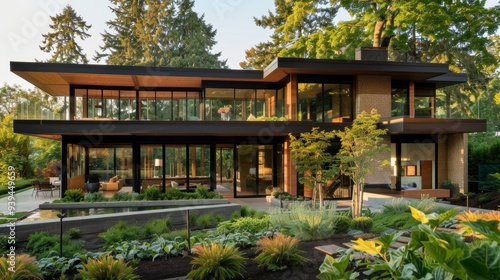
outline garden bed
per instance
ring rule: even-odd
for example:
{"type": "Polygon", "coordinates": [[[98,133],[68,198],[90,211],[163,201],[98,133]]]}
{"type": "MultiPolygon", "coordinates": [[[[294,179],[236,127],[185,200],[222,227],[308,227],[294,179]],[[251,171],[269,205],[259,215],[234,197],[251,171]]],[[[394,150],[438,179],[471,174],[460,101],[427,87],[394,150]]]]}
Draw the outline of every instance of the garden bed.
{"type": "MultiPolygon", "coordinates": [[[[251,248],[243,249],[244,256],[248,259],[245,266],[246,273],[244,279],[255,279],[264,280],[293,278],[294,279],[315,279],[319,272],[319,266],[322,264],[326,254],[314,248],[317,246],[335,244],[340,246],[344,243],[351,241],[353,236],[342,235],[335,238],[313,241],[300,241],[299,248],[304,251],[304,256],[311,261],[299,267],[292,267],[286,270],[273,272],[260,267],[251,259],[256,256],[255,247],[251,248]]],[[[155,261],[147,260],[141,261],[136,268],[135,273],[141,276],[141,279],[166,279],[185,276],[191,269],[191,256],[180,256],[171,258],[157,259],[155,261]]],[[[85,247],[90,250],[97,248],[101,245],[101,240],[95,235],[87,235],[85,238],[85,247]]]]}
{"type": "MultiPolygon", "coordinates": [[[[484,209],[489,210],[495,210],[500,211],[500,192],[488,192],[476,194],[474,197],[470,197],[468,201],[468,207],[484,209]],[[488,197],[492,199],[487,202],[482,202],[485,200],[481,197],[488,197]]],[[[450,200],[451,205],[463,206],[467,206],[467,199],[464,197],[450,200]]]]}

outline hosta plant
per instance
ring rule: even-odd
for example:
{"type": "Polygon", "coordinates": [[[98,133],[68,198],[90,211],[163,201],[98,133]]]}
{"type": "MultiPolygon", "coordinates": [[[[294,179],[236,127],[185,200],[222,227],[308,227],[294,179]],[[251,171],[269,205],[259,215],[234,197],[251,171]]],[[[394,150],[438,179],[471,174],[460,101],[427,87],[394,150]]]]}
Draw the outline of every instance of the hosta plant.
{"type": "Polygon", "coordinates": [[[21,254],[19,255],[13,256],[13,260],[8,256],[0,258],[0,279],[5,280],[15,280],[30,279],[34,280],[39,279],[44,279],[42,273],[36,264],[36,258],[25,254],[21,254]],[[12,260],[15,263],[11,263],[12,260]]]}
{"type": "Polygon", "coordinates": [[[195,245],[192,250],[195,254],[191,262],[193,269],[187,274],[187,278],[195,280],[204,279],[216,279],[223,280],[228,279],[243,278],[245,259],[237,248],[217,243],[208,244],[195,245]]]}
{"type": "Polygon", "coordinates": [[[301,255],[304,252],[298,249],[299,240],[293,237],[280,234],[272,238],[266,237],[257,242],[257,250],[259,254],[254,260],[261,266],[265,267],[269,270],[274,271],[287,269],[290,266],[294,266],[299,265],[307,261],[305,257],[301,255]]]}
{"type": "Polygon", "coordinates": [[[134,269],[126,262],[122,259],[115,259],[109,255],[103,255],[95,259],[90,259],[87,263],[83,264],[83,269],[80,269],[79,272],[80,277],[85,280],[88,279],[108,279],[133,280],[140,279],[139,275],[134,274],[134,269]]]}
{"type": "Polygon", "coordinates": [[[470,244],[462,241],[462,236],[457,233],[440,232],[437,227],[445,220],[454,216],[453,210],[440,214],[427,214],[411,207],[412,216],[422,223],[412,233],[410,242],[406,245],[394,250],[390,250],[391,245],[396,241],[399,234],[384,235],[374,240],[355,240],[353,248],[361,252],[374,256],[373,260],[366,263],[367,273],[377,272],[377,279],[385,278],[396,279],[497,279],[500,272],[500,233],[497,220],[489,221],[479,220],[461,222],[472,230],[487,238],[478,243],[470,244]]]}
{"type": "Polygon", "coordinates": [[[349,254],[342,257],[337,260],[327,254],[325,258],[319,269],[321,273],[316,277],[321,280],[333,280],[358,279],[359,273],[347,269],[349,264],[350,258],[349,254]]]}

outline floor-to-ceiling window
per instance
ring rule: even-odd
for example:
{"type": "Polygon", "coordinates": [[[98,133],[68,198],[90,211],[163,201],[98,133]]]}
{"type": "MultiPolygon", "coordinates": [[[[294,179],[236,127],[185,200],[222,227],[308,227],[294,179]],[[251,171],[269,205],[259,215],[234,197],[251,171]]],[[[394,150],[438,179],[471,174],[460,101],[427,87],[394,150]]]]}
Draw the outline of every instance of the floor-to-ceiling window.
{"type": "Polygon", "coordinates": [[[256,196],[265,194],[265,189],[270,186],[273,186],[273,170],[274,166],[273,151],[273,145],[237,145],[236,148],[237,157],[236,180],[236,196],[242,197],[243,196],[256,196]]]}
{"type": "Polygon", "coordinates": [[[132,164],[132,147],[98,147],[96,148],[88,148],[88,158],[89,162],[88,167],[88,175],[98,175],[100,182],[107,182],[111,178],[115,176],[120,176],[120,179],[124,179],[125,185],[133,185],[132,164]]]}

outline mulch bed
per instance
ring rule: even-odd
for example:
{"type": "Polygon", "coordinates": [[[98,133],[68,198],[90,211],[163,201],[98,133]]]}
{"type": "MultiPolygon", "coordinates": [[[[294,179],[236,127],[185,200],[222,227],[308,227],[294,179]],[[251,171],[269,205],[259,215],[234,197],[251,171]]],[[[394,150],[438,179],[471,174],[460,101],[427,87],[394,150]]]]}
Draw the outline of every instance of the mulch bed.
{"type": "MultiPolygon", "coordinates": [[[[314,241],[303,241],[299,243],[299,248],[304,251],[304,256],[311,261],[299,267],[292,267],[283,271],[272,272],[258,266],[252,259],[256,256],[255,247],[241,250],[248,260],[246,262],[244,279],[266,280],[277,279],[315,279],[319,272],[319,268],[325,257],[325,253],[319,251],[314,248],[317,246],[335,244],[339,245],[351,241],[353,237],[345,235],[336,238],[314,241]]],[[[191,262],[192,256],[179,256],[169,258],[150,260],[144,260],[139,263],[135,271],[136,274],[140,275],[142,279],[167,279],[185,276],[192,268],[191,262]]],[[[86,249],[91,249],[96,250],[100,245],[99,237],[89,236],[84,236],[86,249]]]]}
{"type": "MultiPolygon", "coordinates": [[[[491,210],[495,210],[500,211],[500,192],[488,192],[484,193],[480,193],[475,196],[476,197],[470,198],[469,197],[468,206],[470,207],[491,210]],[[486,195],[492,198],[492,200],[488,202],[483,204],[479,203],[479,198],[485,195],[486,195]]],[[[463,206],[467,206],[467,202],[465,198],[461,199],[456,198],[458,199],[453,199],[449,201],[453,205],[463,206]]]]}

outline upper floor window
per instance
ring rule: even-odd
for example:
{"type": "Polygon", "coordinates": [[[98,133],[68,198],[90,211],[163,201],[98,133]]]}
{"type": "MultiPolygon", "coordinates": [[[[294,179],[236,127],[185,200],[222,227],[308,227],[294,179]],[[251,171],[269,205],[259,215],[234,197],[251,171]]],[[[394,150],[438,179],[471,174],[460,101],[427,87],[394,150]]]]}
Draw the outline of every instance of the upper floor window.
{"type": "Polygon", "coordinates": [[[431,84],[425,84],[415,83],[414,85],[413,108],[410,108],[409,82],[393,82],[391,92],[391,117],[404,116],[408,116],[412,115],[416,117],[434,117],[435,85],[431,84]]]}
{"type": "Polygon", "coordinates": [[[352,111],[352,101],[351,88],[350,84],[336,83],[298,83],[297,118],[298,121],[336,122],[343,122],[351,119],[352,111]]]}
{"type": "Polygon", "coordinates": [[[404,116],[409,116],[409,94],[408,83],[393,83],[391,91],[391,117],[404,116]]]}

